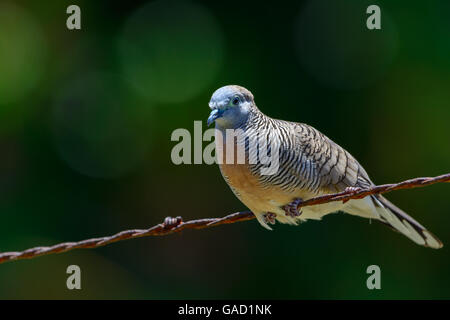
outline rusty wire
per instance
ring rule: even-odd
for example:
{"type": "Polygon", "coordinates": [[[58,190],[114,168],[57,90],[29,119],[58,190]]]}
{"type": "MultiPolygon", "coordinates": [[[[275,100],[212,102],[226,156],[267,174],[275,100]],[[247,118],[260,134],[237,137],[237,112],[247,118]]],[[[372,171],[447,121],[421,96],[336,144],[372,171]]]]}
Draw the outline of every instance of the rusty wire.
{"type": "MultiPolygon", "coordinates": [[[[136,229],[123,231],[110,236],[89,239],[76,242],[68,242],[62,243],[52,246],[31,248],[20,252],[10,252],[0,253],[0,264],[10,261],[35,258],[39,256],[66,252],[74,249],[91,248],[96,248],[120,241],[149,236],[161,236],[173,233],[180,232],[185,229],[200,229],[254,219],[255,217],[251,211],[242,211],[225,216],[221,218],[213,218],[199,219],[183,222],[181,217],[172,218],[168,216],[164,222],[147,229],[136,229]]],[[[446,183],[450,182],[450,173],[434,177],[427,177],[411,179],[398,183],[375,186],[365,189],[350,190],[338,193],[315,197],[304,201],[299,204],[298,208],[305,206],[320,204],[335,201],[347,201],[351,199],[356,199],[363,198],[369,195],[386,193],[395,190],[416,188],[438,183],[446,183]]]]}

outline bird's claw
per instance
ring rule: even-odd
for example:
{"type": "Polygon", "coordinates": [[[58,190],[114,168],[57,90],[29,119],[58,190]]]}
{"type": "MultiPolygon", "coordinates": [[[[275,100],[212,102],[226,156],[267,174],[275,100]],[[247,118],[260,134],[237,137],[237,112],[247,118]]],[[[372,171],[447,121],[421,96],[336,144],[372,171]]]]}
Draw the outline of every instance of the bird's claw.
{"type": "Polygon", "coordinates": [[[361,190],[361,188],[359,187],[355,187],[349,186],[351,187],[346,187],[344,191],[344,192],[351,193],[357,192],[361,190]]]}
{"type": "Polygon", "coordinates": [[[298,211],[298,206],[302,201],[302,199],[298,198],[296,199],[290,203],[284,206],[283,207],[283,211],[284,209],[286,215],[293,218],[299,217],[302,213],[301,209],[299,210],[298,211]]]}
{"type": "MultiPolygon", "coordinates": [[[[352,194],[353,193],[355,193],[361,190],[361,189],[362,188],[358,187],[349,186],[344,189],[344,192],[352,194]]],[[[348,199],[344,200],[343,201],[344,204],[350,200],[348,199]]]]}
{"type": "Polygon", "coordinates": [[[272,224],[273,226],[276,222],[276,214],[271,212],[270,212],[263,214],[264,221],[268,224],[272,224]]]}

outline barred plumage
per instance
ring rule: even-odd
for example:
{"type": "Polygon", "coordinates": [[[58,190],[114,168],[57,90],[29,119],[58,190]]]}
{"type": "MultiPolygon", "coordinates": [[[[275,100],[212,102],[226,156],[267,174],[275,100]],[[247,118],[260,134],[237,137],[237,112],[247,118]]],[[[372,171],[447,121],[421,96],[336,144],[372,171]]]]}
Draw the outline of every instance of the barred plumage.
{"type": "Polygon", "coordinates": [[[253,212],[264,227],[270,229],[265,218],[266,214],[274,215],[279,222],[293,224],[310,219],[321,219],[324,215],[341,210],[354,215],[378,220],[400,232],[418,244],[439,249],[443,244],[421,225],[382,196],[370,196],[363,199],[351,200],[345,203],[335,202],[305,207],[298,218],[286,214],[285,207],[297,199],[305,199],[324,194],[343,191],[349,187],[367,188],[373,184],[363,167],[348,152],[317,130],[306,124],[274,119],[265,115],[257,108],[252,95],[247,89],[237,86],[227,86],[219,89],[212,96],[210,106],[213,110],[208,122],[215,120],[217,132],[216,139],[216,150],[225,157],[227,150],[227,129],[240,129],[243,135],[242,140],[233,138],[231,142],[235,158],[237,149],[245,149],[245,164],[227,163],[224,158],[220,166],[223,177],[238,198],[253,212]],[[260,159],[265,156],[277,161],[278,167],[274,174],[263,174],[262,170],[269,164],[261,162],[251,163],[255,157],[260,159]],[[258,141],[257,149],[252,148],[254,140],[258,141]],[[261,147],[268,141],[267,148],[261,147]]]}

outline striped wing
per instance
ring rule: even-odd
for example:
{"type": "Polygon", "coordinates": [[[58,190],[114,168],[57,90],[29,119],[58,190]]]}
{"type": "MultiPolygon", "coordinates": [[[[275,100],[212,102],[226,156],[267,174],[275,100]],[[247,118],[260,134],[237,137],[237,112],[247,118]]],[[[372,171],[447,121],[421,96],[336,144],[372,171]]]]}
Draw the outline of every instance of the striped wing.
{"type": "MultiPolygon", "coordinates": [[[[295,141],[300,147],[299,149],[303,155],[300,159],[307,159],[312,165],[303,165],[302,168],[315,168],[310,170],[311,174],[305,174],[306,169],[304,169],[300,177],[307,180],[309,184],[315,188],[324,188],[338,192],[342,191],[349,186],[355,186],[363,188],[369,187],[373,184],[362,166],[345,150],[315,129],[305,124],[299,124],[295,126],[295,141]]],[[[411,239],[418,244],[437,249],[443,246],[441,241],[419,223],[403,211],[394,205],[381,195],[373,195],[366,198],[353,202],[352,206],[345,209],[348,213],[366,217],[370,217],[375,218],[411,239]]]]}
{"type": "MultiPolygon", "coordinates": [[[[286,152],[292,156],[296,156],[299,160],[297,170],[297,178],[303,181],[305,187],[315,190],[326,189],[332,192],[338,192],[343,191],[346,187],[355,186],[365,188],[373,185],[368,175],[364,169],[353,156],[344,149],[320,132],[309,125],[293,123],[293,142],[286,152]]],[[[290,166],[289,161],[282,161],[281,167],[290,166]]]]}

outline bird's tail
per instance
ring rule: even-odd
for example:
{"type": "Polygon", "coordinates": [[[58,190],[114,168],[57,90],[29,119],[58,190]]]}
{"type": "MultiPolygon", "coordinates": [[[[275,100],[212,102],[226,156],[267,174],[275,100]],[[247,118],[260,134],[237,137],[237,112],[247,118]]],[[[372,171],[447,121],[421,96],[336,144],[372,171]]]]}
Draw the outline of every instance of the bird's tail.
{"type": "Polygon", "coordinates": [[[381,195],[373,195],[371,198],[375,206],[375,208],[379,216],[379,220],[383,223],[389,226],[395,230],[401,233],[416,243],[423,246],[438,249],[443,247],[443,243],[439,239],[406,213],[393,204],[381,195]]]}

